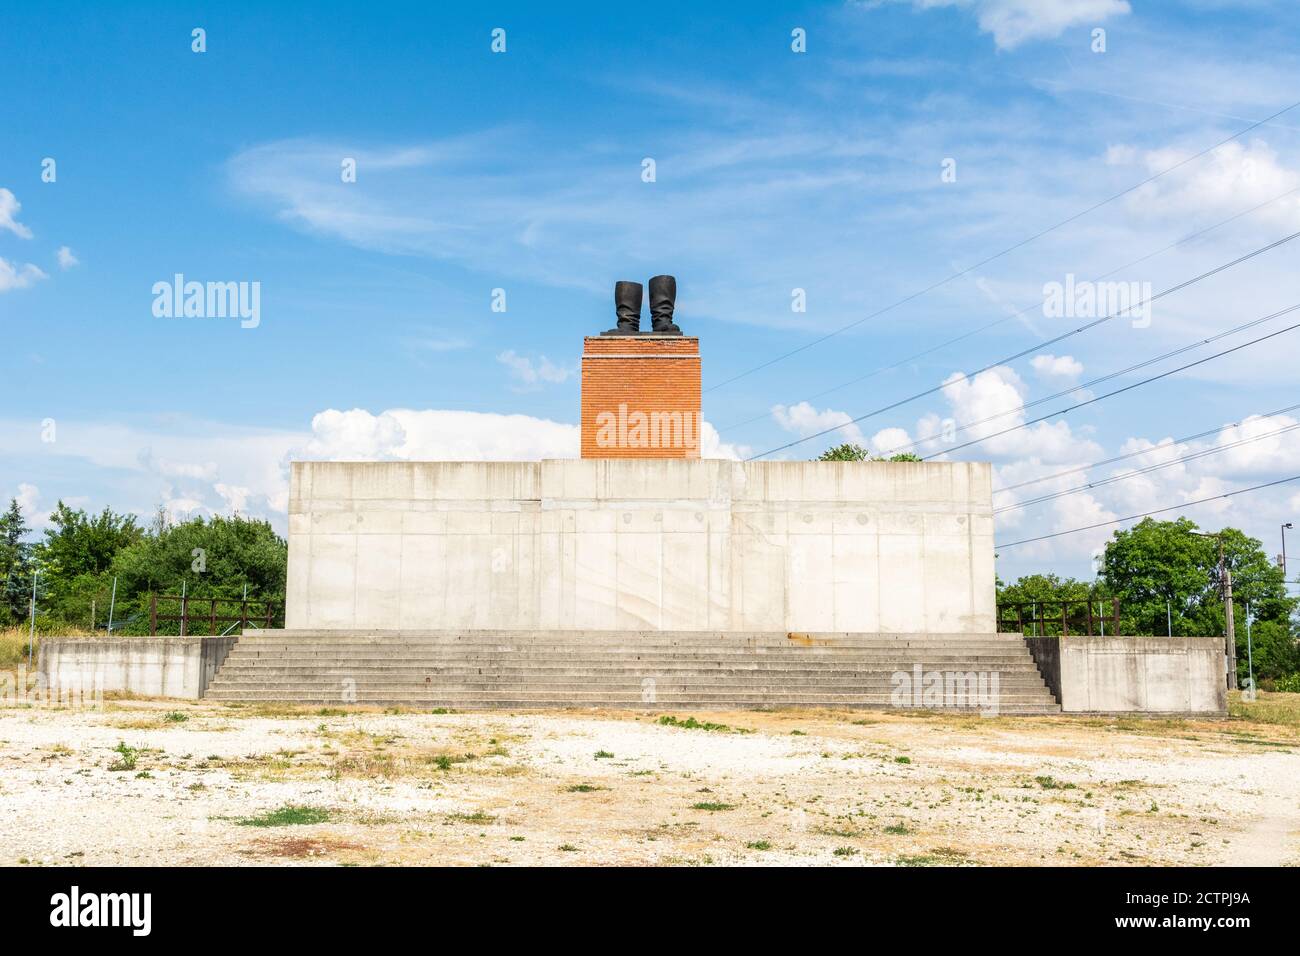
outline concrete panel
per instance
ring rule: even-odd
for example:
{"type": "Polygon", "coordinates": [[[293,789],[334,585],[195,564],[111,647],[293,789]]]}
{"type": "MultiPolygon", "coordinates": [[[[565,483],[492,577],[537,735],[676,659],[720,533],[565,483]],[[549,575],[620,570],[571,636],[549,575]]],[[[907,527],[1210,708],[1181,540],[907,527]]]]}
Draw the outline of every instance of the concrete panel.
{"type": "Polygon", "coordinates": [[[401,626],[400,612],[402,539],[398,534],[378,535],[365,534],[356,536],[356,557],[357,579],[366,582],[368,586],[356,590],[355,613],[357,619],[371,621],[376,628],[397,628],[401,626]]]}
{"type": "Polygon", "coordinates": [[[308,576],[311,593],[307,606],[307,626],[328,628],[352,626],[357,619],[355,596],[357,582],[356,535],[323,533],[312,535],[308,576]]]}
{"type": "Polygon", "coordinates": [[[196,699],[201,697],[238,638],[228,637],[43,638],[39,647],[38,676],[54,699],[78,697],[87,704],[103,693],[126,692],[145,696],[196,699]]]}
{"type": "Polygon", "coordinates": [[[894,633],[913,633],[928,631],[928,624],[925,617],[926,599],[926,583],[923,536],[919,534],[888,533],[878,537],[879,592],[883,597],[879,613],[880,631],[894,633]]]}
{"type": "Polygon", "coordinates": [[[1082,713],[1226,714],[1227,700],[1222,638],[1112,637],[1069,636],[1062,638],[1031,638],[1025,639],[1046,681],[1060,701],[1063,712],[1082,713]]]}
{"type": "MultiPolygon", "coordinates": [[[[855,533],[836,534],[833,542],[834,616],[832,631],[876,633],[880,627],[880,602],[878,556],[878,541],[875,534],[855,533]]],[[[850,523],[852,528],[870,528],[870,524],[859,525],[855,516],[850,523]]]]}
{"type": "Polygon", "coordinates": [[[987,633],[993,630],[994,575],[988,467],[977,463],[860,463],[577,459],[539,462],[294,463],[291,486],[288,620],[293,626],[336,628],[503,628],[748,630],[987,633]]]}

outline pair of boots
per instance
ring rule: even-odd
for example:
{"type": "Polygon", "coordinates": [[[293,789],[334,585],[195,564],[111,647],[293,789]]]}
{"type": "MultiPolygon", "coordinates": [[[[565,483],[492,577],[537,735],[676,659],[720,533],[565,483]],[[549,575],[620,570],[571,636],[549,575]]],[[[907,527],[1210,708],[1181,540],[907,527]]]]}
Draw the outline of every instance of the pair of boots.
{"type": "MultiPolygon", "coordinates": [[[[681,335],[681,329],[673,323],[676,291],[675,277],[668,275],[658,275],[649,280],[650,309],[652,320],[652,332],[658,334],[681,335]]],[[[614,294],[617,319],[617,327],[603,334],[611,335],[639,334],[643,289],[642,284],[628,281],[617,281],[614,294]]]]}

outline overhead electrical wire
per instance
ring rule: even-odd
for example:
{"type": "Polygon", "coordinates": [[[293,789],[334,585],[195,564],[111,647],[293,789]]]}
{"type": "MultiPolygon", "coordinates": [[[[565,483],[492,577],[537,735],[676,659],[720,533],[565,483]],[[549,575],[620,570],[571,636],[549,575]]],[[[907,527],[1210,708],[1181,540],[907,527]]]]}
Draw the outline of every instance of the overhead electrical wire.
{"type": "Polygon", "coordinates": [[[947,284],[1019,249],[1099,209],[1204,156],[1288,112],[1300,105],[1297,101],[1182,160],[1056,223],[922,289],[892,303],[876,311],[705,389],[706,393],[723,387],[762,369],[769,367],[815,346],[947,284]]]}
{"type": "MultiPolygon", "coordinates": [[[[993,489],[992,494],[996,495],[1031,485],[1048,481],[1111,464],[1154,451],[1161,448],[1196,440],[1220,433],[1223,429],[1242,426],[1244,421],[1230,422],[1199,433],[1170,440],[1168,444],[1163,442],[1148,449],[1141,449],[1088,464],[1047,475],[1041,476],[993,489]]],[[[1300,402],[1271,412],[1263,413],[1260,417],[1274,417],[1300,409],[1300,402]]]]}
{"type": "Polygon", "coordinates": [[[1198,505],[1280,485],[1300,479],[1300,474],[1268,482],[1163,508],[1080,527],[1000,544],[995,544],[995,550],[999,550],[1095,529],[1198,505]]]}
{"type": "MultiPolygon", "coordinates": [[[[1185,455],[1142,468],[1090,482],[1049,494],[995,508],[992,513],[996,515],[1098,488],[1144,475],[1170,467],[1217,454],[1252,443],[1300,429],[1300,421],[1272,431],[1199,450],[1185,455]]],[[[1158,450],[1158,446],[1142,452],[1149,453],[1158,450]]]]}
{"type": "MultiPolygon", "coordinates": [[[[959,433],[1062,397],[1080,392],[1102,383],[1169,359],[1262,324],[1300,309],[1300,303],[1291,306],[1173,350],[1144,360],[1124,368],[1005,410],[974,421],[961,423],[951,430],[952,434],[959,433]]],[[[922,444],[944,438],[945,430],[919,437],[910,442],[882,450],[882,454],[889,455],[898,454],[922,444]]]]}
{"type": "MultiPolygon", "coordinates": [[[[954,446],[940,453],[924,456],[922,460],[928,460],[1031,426],[1054,416],[1066,414],[1077,409],[1132,390],[1243,349],[1294,330],[1300,327],[1300,322],[1183,365],[1098,396],[1093,397],[1062,409],[996,432],[954,446]]],[[[1288,312],[1300,307],[1299,303],[1287,310],[1288,312]]]]}
{"type": "MultiPolygon", "coordinates": [[[[1300,237],[1300,232],[1296,232],[1251,251],[1237,258],[1163,290],[1123,309],[1097,319],[1028,348],[991,362],[971,373],[972,377],[1000,365],[1006,364],[1089,330],[1234,267],[1300,237]]],[[[752,456],[748,460],[755,460],[799,445],[837,431],[846,425],[857,423],[940,391],[945,386],[941,383],[842,423],[810,434],[752,456]]]]}
{"type": "MultiPolygon", "coordinates": [[[[810,402],[892,370],[1013,320],[1043,307],[1040,300],[1016,312],[947,340],[932,347],[903,358],[893,363],[806,397],[799,401],[810,402]]],[[[1169,250],[1188,243],[1230,223],[1299,192],[1300,187],[1294,187],[1252,207],[1181,238],[1161,248],[1088,280],[1094,283],[1107,279],[1119,272],[1140,264],[1169,250]]],[[[770,410],[763,413],[718,429],[720,434],[770,418],[770,410]]]]}

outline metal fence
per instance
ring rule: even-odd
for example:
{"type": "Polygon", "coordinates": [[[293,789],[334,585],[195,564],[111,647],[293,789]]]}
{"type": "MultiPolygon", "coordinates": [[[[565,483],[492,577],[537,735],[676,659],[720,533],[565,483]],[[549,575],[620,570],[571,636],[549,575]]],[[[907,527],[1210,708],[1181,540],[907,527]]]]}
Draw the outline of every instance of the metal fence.
{"type": "Polygon", "coordinates": [[[184,595],[155,595],[150,595],[149,616],[149,632],[152,637],[158,635],[159,624],[179,623],[179,636],[199,634],[214,635],[227,633],[237,625],[241,628],[252,626],[272,628],[283,621],[283,607],[275,602],[251,600],[242,598],[196,597],[184,595]],[[159,613],[160,601],[166,611],[174,605],[178,613],[159,613]],[[222,631],[218,631],[218,625],[227,625],[222,631]]]}
{"type": "Polygon", "coordinates": [[[1015,603],[998,603],[997,608],[997,624],[999,632],[1024,634],[1028,636],[1105,635],[1118,635],[1120,630],[1120,603],[1118,598],[1111,599],[1042,601],[1015,603]]]}

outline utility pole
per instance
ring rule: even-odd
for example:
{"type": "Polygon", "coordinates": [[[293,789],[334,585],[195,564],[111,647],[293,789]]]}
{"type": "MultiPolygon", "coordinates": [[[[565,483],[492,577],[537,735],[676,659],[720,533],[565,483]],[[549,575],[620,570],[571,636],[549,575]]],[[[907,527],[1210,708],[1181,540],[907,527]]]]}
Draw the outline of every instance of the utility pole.
{"type": "Polygon", "coordinates": [[[116,575],[113,580],[112,594],[110,600],[110,606],[107,629],[109,638],[112,636],[113,618],[117,580],[116,575]]]}
{"type": "Polygon", "coordinates": [[[29,654],[28,669],[30,670],[32,666],[32,659],[34,640],[34,632],[36,609],[37,582],[39,575],[39,568],[35,568],[33,576],[33,585],[31,601],[31,612],[29,636],[29,654]]]}
{"type": "Polygon", "coordinates": [[[1226,564],[1223,536],[1222,532],[1213,533],[1189,532],[1198,536],[1217,538],[1219,546],[1219,565],[1221,596],[1224,602],[1227,683],[1228,689],[1237,689],[1235,627],[1231,573],[1226,564]]]}
{"type": "Polygon", "coordinates": [[[1246,608],[1247,642],[1248,658],[1248,671],[1249,689],[1252,694],[1255,690],[1255,681],[1253,675],[1253,655],[1252,642],[1251,619],[1251,608],[1250,601],[1247,599],[1246,608]]]}
{"type": "Polygon", "coordinates": [[[1220,565],[1224,589],[1224,598],[1226,621],[1226,637],[1228,652],[1228,683],[1229,689],[1237,689],[1235,625],[1232,579],[1230,570],[1226,566],[1223,555],[1223,543],[1220,537],[1220,565]]]}

